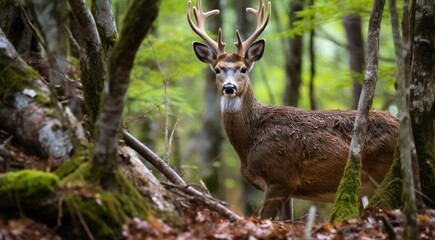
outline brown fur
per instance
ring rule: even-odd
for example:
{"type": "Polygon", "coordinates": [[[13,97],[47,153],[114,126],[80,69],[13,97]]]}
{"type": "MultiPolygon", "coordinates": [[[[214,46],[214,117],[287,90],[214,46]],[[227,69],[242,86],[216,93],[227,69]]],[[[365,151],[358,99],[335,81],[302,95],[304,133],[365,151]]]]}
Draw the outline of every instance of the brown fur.
{"type": "MultiPolygon", "coordinates": [[[[266,192],[265,203],[269,200],[267,194],[284,201],[289,196],[299,198],[332,202],[344,169],[348,154],[356,111],[331,110],[327,111],[309,111],[291,107],[279,106],[263,106],[257,103],[253,94],[250,83],[242,95],[242,109],[237,113],[222,113],[224,125],[229,139],[241,159],[241,171],[243,176],[256,187],[266,192]],[[270,189],[279,189],[279,194],[272,194],[270,189]],[[328,197],[320,197],[326,193],[328,197]]],[[[397,119],[386,112],[380,111],[370,111],[365,149],[362,153],[363,170],[362,179],[362,195],[372,195],[376,187],[382,180],[391,165],[399,127],[397,119]]],[[[277,209],[268,209],[264,206],[262,216],[272,217],[276,215],[277,209]]]]}

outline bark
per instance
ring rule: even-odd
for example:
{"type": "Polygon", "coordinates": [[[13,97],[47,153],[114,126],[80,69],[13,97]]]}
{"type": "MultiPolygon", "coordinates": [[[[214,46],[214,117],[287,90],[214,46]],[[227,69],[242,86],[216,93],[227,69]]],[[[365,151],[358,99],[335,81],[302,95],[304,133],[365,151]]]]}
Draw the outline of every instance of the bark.
{"type": "Polygon", "coordinates": [[[412,126],[420,173],[421,187],[427,203],[431,207],[435,207],[435,178],[435,128],[434,124],[435,112],[435,20],[435,14],[433,1],[417,0],[414,5],[415,15],[413,28],[414,30],[412,47],[413,45],[412,55],[410,95],[410,110],[412,126]]]}
{"type": "Polygon", "coordinates": [[[136,152],[132,149],[126,146],[120,146],[120,152],[122,152],[123,160],[120,166],[121,171],[125,174],[127,178],[131,181],[141,194],[142,196],[146,198],[150,205],[154,213],[165,218],[172,217],[176,218],[172,220],[178,219],[177,215],[177,211],[175,206],[173,202],[174,197],[167,191],[156,177],[152,173],[143,163],[138,157],[136,152]]]}
{"type": "Polygon", "coordinates": [[[13,1],[2,1],[0,4],[0,27],[3,31],[9,40],[14,46],[17,52],[21,55],[25,54],[31,49],[31,45],[33,36],[32,30],[28,24],[26,24],[26,20],[19,6],[13,1]]]}
{"type": "Polygon", "coordinates": [[[0,93],[3,97],[3,102],[0,106],[0,127],[11,133],[18,142],[26,146],[29,150],[55,162],[64,160],[68,158],[73,148],[70,137],[65,127],[53,111],[54,106],[50,101],[50,92],[37,73],[29,66],[24,62],[7,39],[4,33],[0,29],[0,66],[1,78],[0,93]]]}
{"type": "Polygon", "coordinates": [[[67,21],[67,6],[66,1],[52,1],[28,0],[27,5],[33,14],[33,19],[35,19],[36,25],[43,39],[43,43],[48,56],[49,67],[48,71],[50,84],[54,87],[59,88],[66,85],[66,78],[65,76],[68,69],[68,65],[66,57],[67,41],[67,33],[65,28],[67,21]]]}
{"type": "Polygon", "coordinates": [[[331,222],[341,219],[357,218],[359,215],[359,193],[361,186],[361,154],[364,148],[365,141],[367,130],[367,123],[368,115],[373,99],[376,85],[378,69],[379,47],[379,34],[385,0],[375,0],[369,20],[367,48],[368,50],[367,69],[365,74],[362,92],[355,121],[352,138],[350,145],[349,154],[344,173],[339,185],[330,218],[331,222]]]}
{"type": "MultiPolygon", "coordinates": [[[[206,79],[204,91],[204,112],[202,116],[202,126],[200,132],[199,158],[202,168],[201,173],[204,178],[205,183],[211,192],[218,195],[221,199],[225,199],[225,189],[223,184],[220,184],[223,177],[222,171],[219,170],[223,168],[222,161],[222,152],[224,136],[222,122],[220,114],[220,99],[216,90],[215,77],[214,72],[209,69],[206,69],[206,79]]],[[[209,31],[217,34],[219,27],[222,26],[222,15],[220,14],[213,17],[207,22],[209,31]]],[[[220,9],[220,5],[221,1],[209,1],[207,5],[209,9],[220,9]]],[[[236,1],[239,4],[243,1],[236,1]]]]}
{"type": "Polygon", "coordinates": [[[116,164],[116,154],[118,146],[118,135],[127,91],[130,81],[130,73],[136,53],[142,41],[145,37],[158,14],[159,4],[159,0],[149,0],[145,1],[132,1],[126,13],[120,37],[118,42],[112,50],[109,60],[109,79],[108,90],[105,94],[101,113],[100,113],[96,127],[95,148],[94,160],[98,170],[105,174],[111,175],[116,164]]]}
{"type": "MultiPolygon", "coordinates": [[[[411,14],[409,2],[408,0],[403,0],[403,18],[402,22],[403,38],[404,60],[404,75],[406,87],[408,89],[406,94],[408,103],[408,112],[410,115],[409,96],[410,98],[409,90],[411,79],[411,59],[412,55],[411,34],[411,14]]],[[[412,125],[411,128],[411,138],[414,143],[411,150],[412,164],[412,168],[414,179],[414,185],[416,193],[422,193],[420,177],[420,173],[418,161],[415,146],[414,137],[412,131],[412,125]]],[[[415,194],[416,199],[417,209],[421,213],[424,209],[423,194],[415,194]]]]}
{"type": "MultiPolygon", "coordinates": [[[[303,36],[299,35],[295,35],[294,37],[289,39],[290,51],[286,57],[286,81],[284,97],[284,104],[292,106],[298,106],[299,97],[300,93],[300,86],[302,82],[302,77],[301,73],[302,69],[303,38],[303,36]]],[[[290,28],[292,28],[295,21],[301,20],[296,16],[296,12],[303,10],[304,6],[304,0],[295,0],[291,1],[290,10],[290,28]]]]}
{"type": "MultiPolygon", "coordinates": [[[[245,39],[249,37],[255,29],[254,30],[255,25],[252,21],[251,15],[246,12],[246,8],[252,7],[253,2],[249,1],[235,1],[236,19],[236,28],[240,33],[243,39],[245,39]]],[[[245,215],[252,215],[254,210],[257,206],[250,205],[257,200],[259,196],[259,192],[254,186],[244,179],[241,180],[243,195],[243,206],[241,206],[244,210],[245,215]]],[[[216,94],[216,103],[220,102],[220,99],[217,97],[216,86],[214,83],[210,83],[211,91],[215,92],[212,94],[216,94]]],[[[223,130],[220,115],[220,108],[218,109],[220,129],[221,132],[220,137],[223,138],[223,130]]],[[[225,188],[224,184],[222,184],[222,188],[225,188]]],[[[252,78],[252,82],[256,81],[252,78]]],[[[220,21],[222,25],[222,20],[220,20],[220,21]]],[[[267,80],[264,77],[263,80],[267,80]]]]}
{"type": "Polygon", "coordinates": [[[98,33],[95,21],[84,0],[68,0],[72,12],[80,27],[84,46],[81,46],[82,50],[80,62],[81,76],[81,80],[84,87],[84,91],[85,105],[87,113],[88,114],[91,126],[94,126],[96,119],[97,119],[100,107],[102,93],[104,85],[107,79],[107,71],[106,62],[104,56],[104,52],[99,34],[98,33]]]}
{"type": "Polygon", "coordinates": [[[107,61],[109,50],[112,49],[118,38],[117,34],[117,30],[114,16],[112,10],[112,5],[110,0],[92,0],[92,11],[97,27],[102,44],[104,49],[105,55],[107,61]]]}
{"type": "Polygon", "coordinates": [[[361,78],[364,68],[365,63],[364,58],[364,45],[362,33],[362,26],[361,17],[357,15],[352,14],[344,17],[343,20],[344,27],[345,27],[348,44],[347,50],[349,54],[350,60],[350,67],[353,85],[353,97],[352,108],[357,109],[360,96],[362,88],[361,82],[361,78]]]}
{"type": "Polygon", "coordinates": [[[399,111],[400,127],[400,158],[403,183],[402,197],[404,205],[404,212],[406,216],[407,225],[407,239],[417,239],[418,231],[416,218],[417,214],[416,202],[412,163],[412,154],[414,146],[412,135],[411,123],[409,113],[408,99],[407,92],[408,87],[405,80],[405,57],[407,53],[403,46],[403,43],[400,31],[399,19],[395,0],[389,0],[389,7],[390,11],[392,28],[396,59],[396,84],[397,82],[396,97],[399,111]]]}
{"type": "Polygon", "coordinates": [[[315,89],[314,84],[316,72],[316,64],[315,66],[316,58],[314,46],[315,30],[311,30],[310,32],[309,49],[310,69],[310,74],[309,91],[310,107],[313,111],[314,110],[318,109],[318,106],[315,95],[315,89]]]}

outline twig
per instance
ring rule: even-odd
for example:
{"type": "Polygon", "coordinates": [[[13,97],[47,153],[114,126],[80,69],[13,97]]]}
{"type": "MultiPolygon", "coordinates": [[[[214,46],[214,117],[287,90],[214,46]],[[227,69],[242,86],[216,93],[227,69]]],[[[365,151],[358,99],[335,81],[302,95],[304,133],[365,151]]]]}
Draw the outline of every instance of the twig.
{"type": "Polygon", "coordinates": [[[76,211],[78,217],[80,222],[82,225],[87,235],[90,240],[94,240],[95,239],[87,224],[86,223],[86,222],[78,208],[78,206],[74,203],[73,202],[73,206],[76,211]]]}
{"type": "Polygon", "coordinates": [[[315,218],[316,211],[316,207],[315,206],[311,206],[309,210],[308,218],[307,221],[304,232],[304,239],[311,239],[312,229],[315,218]]]}
{"type": "Polygon", "coordinates": [[[204,203],[211,209],[215,211],[223,216],[228,218],[233,221],[242,219],[241,217],[213,199],[208,197],[204,194],[192,187],[187,184],[176,172],[157,155],[138,140],[125,130],[122,130],[123,136],[126,143],[155,167],[167,178],[173,183],[180,186],[182,188],[188,193],[197,197],[201,198],[204,203]]]}
{"type": "Polygon", "coordinates": [[[388,235],[388,238],[391,239],[396,239],[397,236],[394,230],[394,228],[390,221],[387,218],[384,214],[377,215],[381,220],[383,224],[388,235]]]}
{"type": "MultiPolygon", "coordinates": [[[[169,141],[169,149],[167,150],[170,150],[172,145],[173,139],[177,125],[178,125],[179,119],[177,119],[173,126],[171,133],[171,134],[168,141],[169,141]]],[[[169,159],[166,160],[169,162],[169,159]]],[[[169,153],[168,156],[169,158],[169,153]]]]}
{"type": "MultiPolygon", "coordinates": [[[[38,32],[36,28],[32,23],[30,19],[27,14],[27,13],[22,4],[18,4],[20,5],[20,9],[22,12],[26,21],[26,22],[33,32],[35,37],[36,37],[39,42],[44,49],[45,50],[47,51],[47,45],[44,39],[40,34],[40,32],[38,32]]],[[[36,16],[36,13],[33,13],[34,16],[36,16]]],[[[34,12],[34,9],[33,10],[34,12]]]]}
{"type": "MultiPolygon", "coordinates": [[[[165,112],[165,152],[163,160],[167,163],[169,163],[170,153],[171,144],[169,140],[169,104],[167,94],[167,90],[169,82],[169,77],[167,78],[165,77],[160,61],[151,41],[148,39],[147,41],[150,46],[153,53],[156,59],[157,65],[161,76],[163,81],[164,100],[165,112]]],[[[175,130],[175,125],[174,128],[175,130]]]]}

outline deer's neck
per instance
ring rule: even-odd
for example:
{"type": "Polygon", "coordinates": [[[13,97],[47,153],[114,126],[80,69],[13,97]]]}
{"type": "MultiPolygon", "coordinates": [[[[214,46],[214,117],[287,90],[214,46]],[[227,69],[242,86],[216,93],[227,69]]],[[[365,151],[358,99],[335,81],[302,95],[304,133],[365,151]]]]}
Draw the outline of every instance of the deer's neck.
{"type": "Polygon", "coordinates": [[[261,116],[262,106],[258,104],[253,93],[252,87],[249,86],[245,93],[240,96],[232,98],[228,98],[222,97],[221,102],[222,117],[225,130],[230,141],[240,157],[242,161],[246,158],[247,151],[252,143],[252,136],[258,117],[261,116]]]}

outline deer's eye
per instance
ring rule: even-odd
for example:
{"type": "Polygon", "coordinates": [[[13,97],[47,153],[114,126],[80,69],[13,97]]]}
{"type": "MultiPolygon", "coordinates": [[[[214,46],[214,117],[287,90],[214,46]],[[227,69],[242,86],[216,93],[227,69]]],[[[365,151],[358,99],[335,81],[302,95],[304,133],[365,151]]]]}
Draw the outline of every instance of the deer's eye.
{"type": "Polygon", "coordinates": [[[219,74],[220,72],[221,71],[217,68],[214,69],[216,74],[219,74]]]}
{"type": "Polygon", "coordinates": [[[246,74],[247,70],[248,69],[244,67],[245,68],[243,68],[239,71],[243,74],[246,74]]]}

